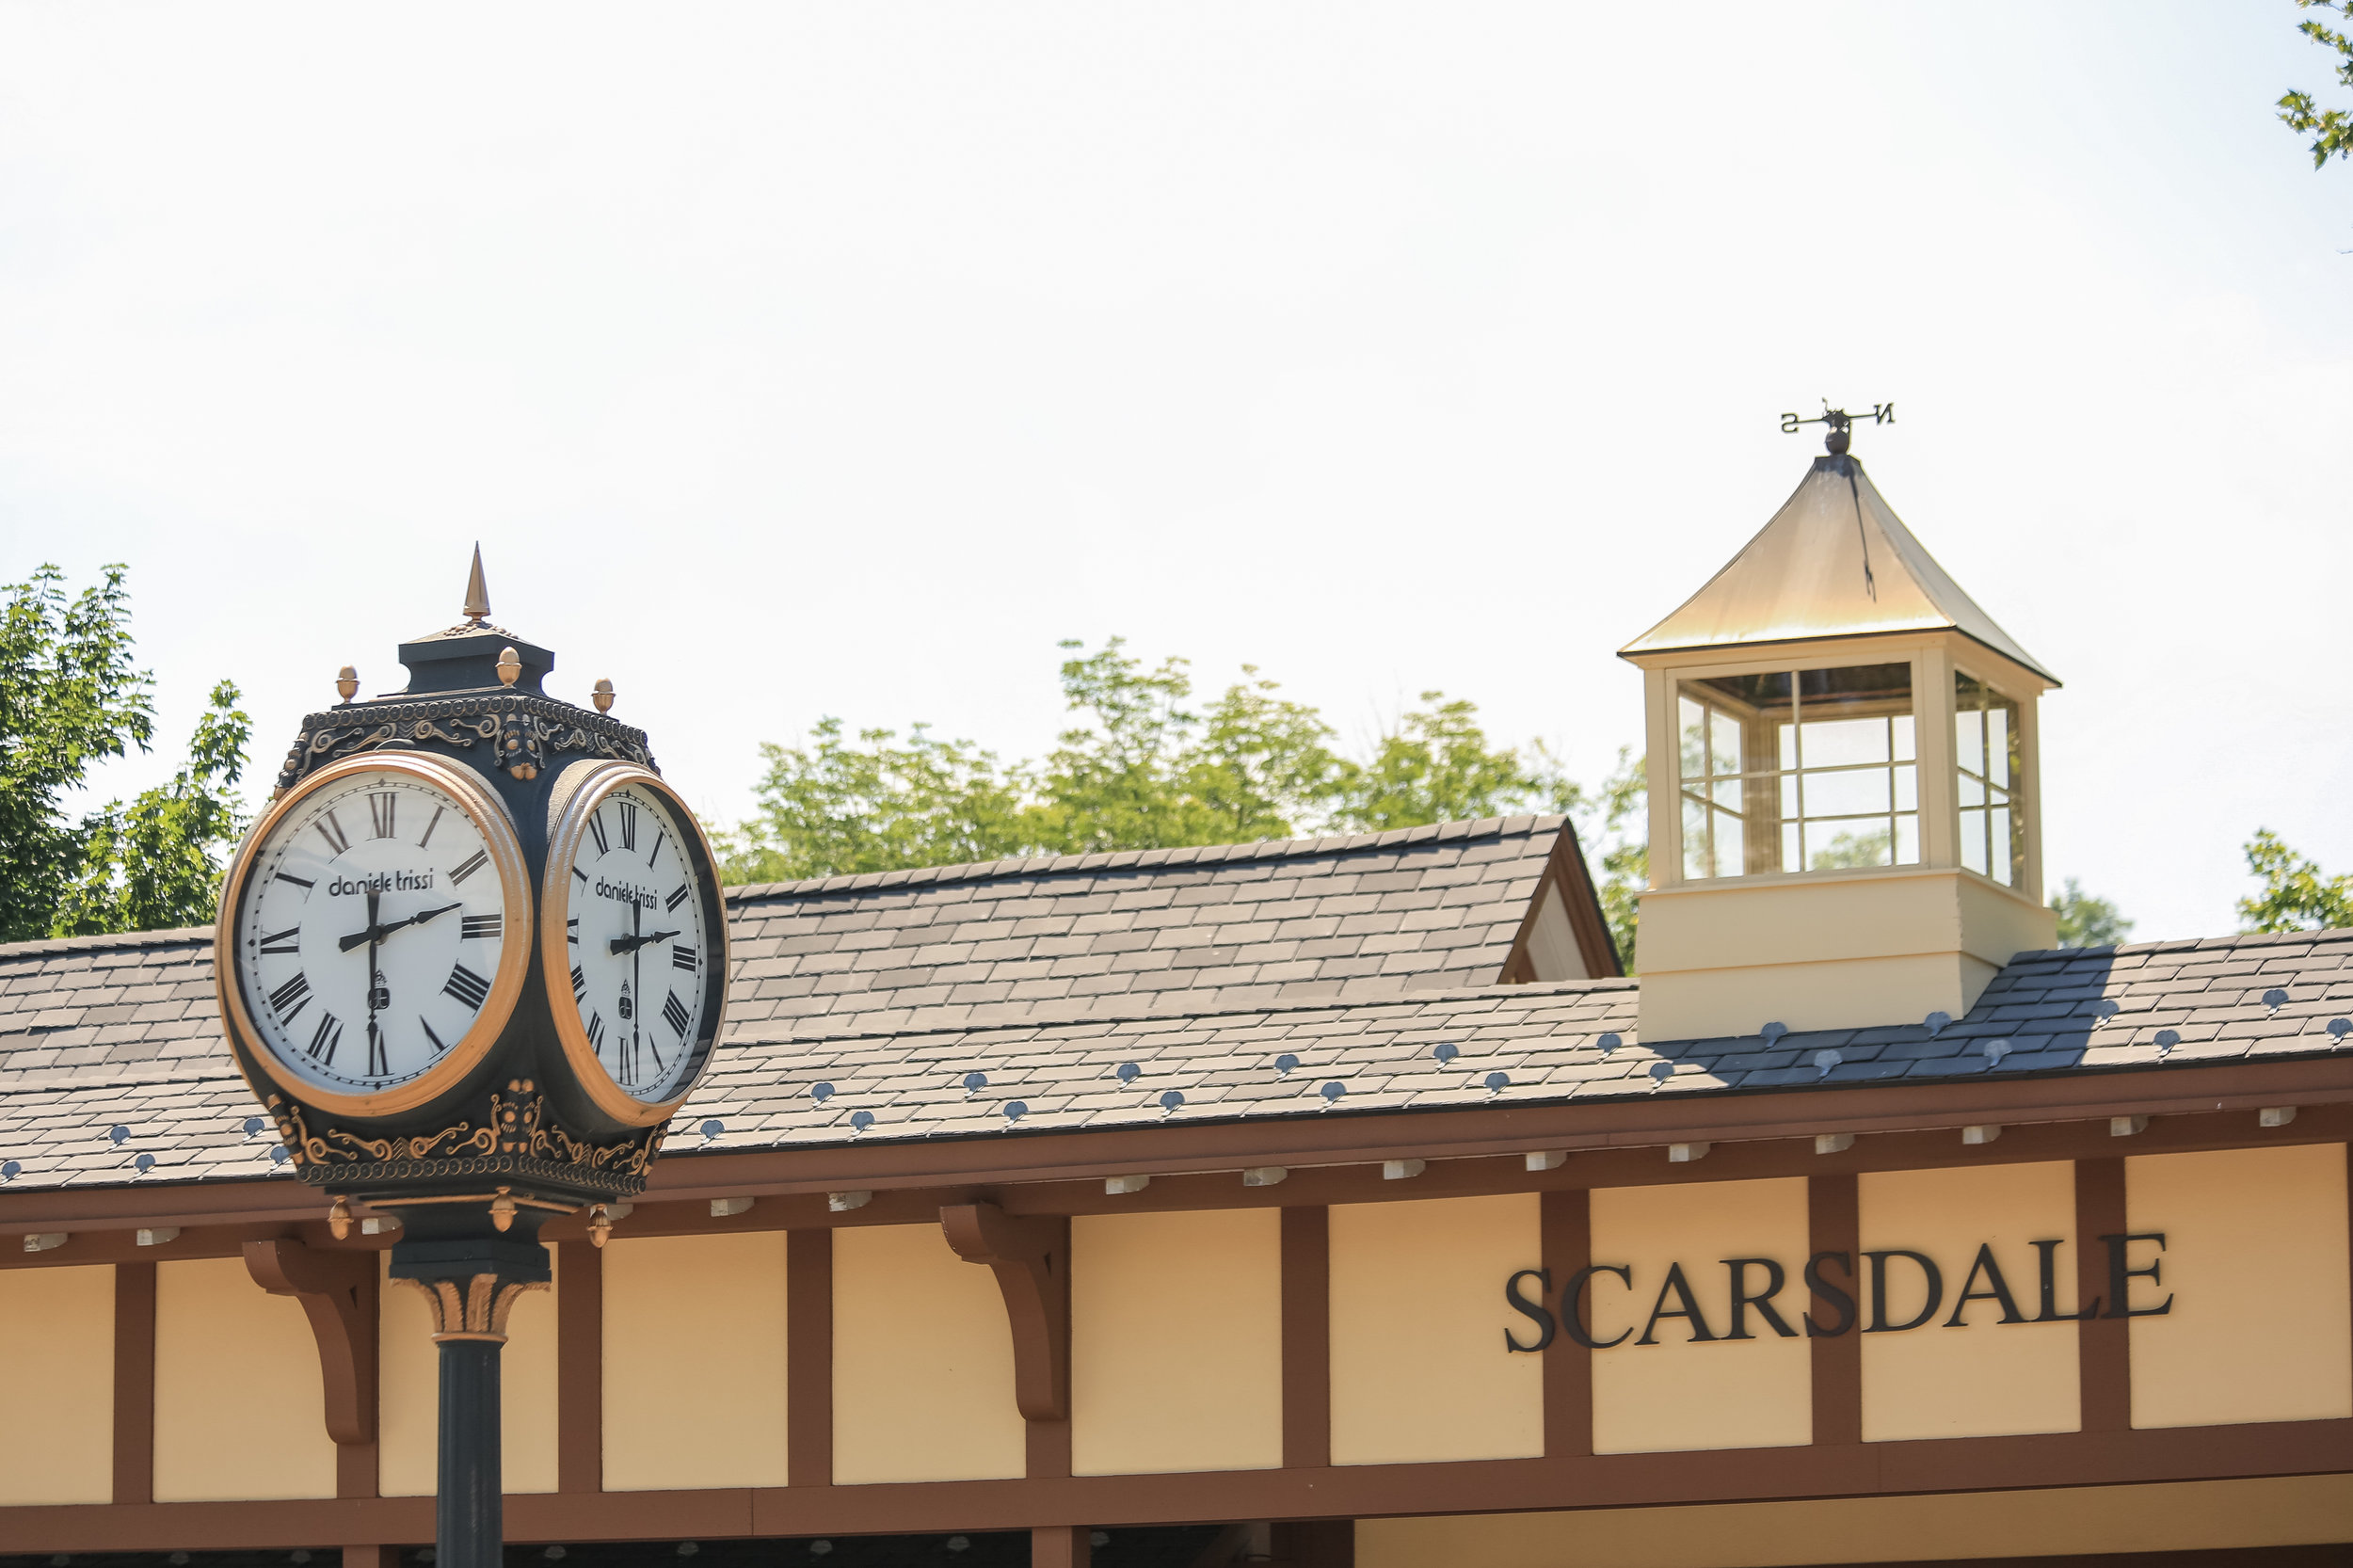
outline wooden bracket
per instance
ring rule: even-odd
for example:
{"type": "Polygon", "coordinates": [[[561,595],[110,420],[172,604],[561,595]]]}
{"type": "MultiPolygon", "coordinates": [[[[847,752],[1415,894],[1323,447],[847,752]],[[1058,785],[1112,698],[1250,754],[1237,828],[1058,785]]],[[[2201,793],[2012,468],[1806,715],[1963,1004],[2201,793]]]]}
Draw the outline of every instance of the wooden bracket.
{"type": "Polygon", "coordinates": [[[1016,1405],[1024,1418],[1033,1422],[1055,1422],[1067,1418],[1069,1312],[1068,1221],[1059,1217],[1012,1217],[991,1203],[943,1206],[939,1214],[948,1243],[967,1261],[989,1266],[1006,1306],[1015,1352],[1016,1405]]]}
{"type": "Polygon", "coordinates": [[[378,1394],[378,1257],[375,1252],[336,1252],[312,1249],[297,1240],[248,1241],[242,1250],[248,1273],[266,1292],[296,1298],[308,1319],[321,1359],[326,1431],[338,1445],[367,1445],[376,1440],[378,1394]]]}

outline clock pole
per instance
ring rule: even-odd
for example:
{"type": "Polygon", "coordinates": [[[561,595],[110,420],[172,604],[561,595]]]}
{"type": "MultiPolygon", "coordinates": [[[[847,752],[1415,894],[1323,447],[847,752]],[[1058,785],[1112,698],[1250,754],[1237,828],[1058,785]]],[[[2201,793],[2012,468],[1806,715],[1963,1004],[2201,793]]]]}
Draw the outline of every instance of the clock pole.
{"type": "MultiPolygon", "coordinates": [[[[471,1215],[425,1215],[412,1208],[391,1260],[391,1276],[423,1289],[432,1306],[438,1366],[439,1419],[436,1535],[436,1568],[499,1568],[503,1561],[502,1353],[513,1304],[525,1291],[546,1288],[552,1276],[546,1248],[536,1240],[480,1233],[471,1215]]],[[[494,1211],[489,1217],[494,1224],[507,1215],[494,1211]]]]}
{"type": "Polygon", "coordinates": [[[493,624],[477,548],[460,624],[400,645],[406,689],[362,699],[351,666],[338,674],[338,706],[308,715],[280,771],[271,804],[232,862],[223,886],[214,960],[225,1035],[240,1070],[273,1118],[294,1174],[330,1201],[328,1229],[344,1239],[357,1204],[401,1225],[388,1272],[428,1302],[439,1371],[437,1568],[500,1568],[504,1558],[501,1357],[517,1301],[552,1282],[542,1224],[581,1217],[599,1246],[611,1229],[609,1208],[642,1193],[667,1123],[707,1067],[725,1000],[726,928],[706,841],[681,801],[661,780],[643,731],[610,719],[611,683],[598,682],[592,712],[542,690],[555,655],[493,624]],[[695,973],[702,1000],[691,1011],[673,990],[664,1012],[693,1064],[644,1101],[617,1090],[600,1062],[596,1020],[584,1035],[568,898],[584,805],[593,816],[607,791],[624,786],[670,812],[676,856],[691,838],[698,856],[667,905],[699,890],[701,936],[674,944],[668,969],[695,973]],[[418,973],[420,943],[448,943],[428,972],[418,973]],[[433,808],[419,821],[393,797],[405,790],[433,808]]]}

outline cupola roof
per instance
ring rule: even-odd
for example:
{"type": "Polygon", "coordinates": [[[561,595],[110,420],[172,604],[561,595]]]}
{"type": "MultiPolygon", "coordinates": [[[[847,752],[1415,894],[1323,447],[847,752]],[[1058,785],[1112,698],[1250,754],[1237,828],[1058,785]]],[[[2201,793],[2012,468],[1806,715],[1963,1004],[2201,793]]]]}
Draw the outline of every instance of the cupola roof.
{"type": "Polygon", "coordinates": [[[2057,679],[1995,623],[1949,576],[1895,514],[1852,456],[1820,456],[1789,500],[1726,566],[1676,611],[1621,650],[1622,656],[1905,632],[1955,630],[2057,684],[2057,679]]]}

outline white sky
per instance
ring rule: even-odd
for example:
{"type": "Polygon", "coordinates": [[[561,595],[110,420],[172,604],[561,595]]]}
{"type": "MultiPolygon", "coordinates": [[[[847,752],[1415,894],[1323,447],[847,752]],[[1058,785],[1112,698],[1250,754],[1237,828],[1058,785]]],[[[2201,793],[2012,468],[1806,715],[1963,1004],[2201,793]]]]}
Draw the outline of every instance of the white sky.
{"type": "Polygon", "coordinates": [[[2048,866],[2121,902],[2144,938],[2229,931],[2249,831],[2268,824],[2335,869],[2353,869],[2345,597],[2353,477],[2353,166],[2317,174],[2269,104],[2329,75],[2290,4],[1374,7],[1349,5],[406,7],[32,5],[0,7],[0,577],[130,562],[142,657],[161,675],[162,744],[104,780],[126,791],[168,772],[211,681],[236,679],[258,720],[259,785],[343,662],[392,690],[394,643],[454,620],[470,543],[482,540],[499,621],[557,650],[560,695],[609,674],[671,776],[714,819],[748,809],[760,740],[794,738],[818,717],[936,727],[1020,755],[1061,727],[1054,640],[1125,632],[1144,653],[1187,652],[1208,684],[1254,661],[1360,739],[1427,686],[1477,699],[1499,737],[1552,737],[1589,776],[1640,732],[1639,679],[1612,654],[1704,581],[1786,496],[1819,444],[1776,433],[1779,411],[1896,400],[1902,423],[1857,439],[1882,492],[1959,580],[2068,686],[2044,702],[2048,866]]]}

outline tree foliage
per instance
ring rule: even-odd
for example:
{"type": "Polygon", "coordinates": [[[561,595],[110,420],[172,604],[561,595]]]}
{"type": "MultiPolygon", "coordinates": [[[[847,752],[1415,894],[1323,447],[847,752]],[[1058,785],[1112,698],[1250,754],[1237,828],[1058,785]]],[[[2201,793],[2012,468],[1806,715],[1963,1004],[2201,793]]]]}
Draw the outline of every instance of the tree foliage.
{"type": "Polygon", "coordinates": [[[214,854],[238,832],[236,799],[229,792],[242,765],[248,721],[234,710],[235,689],[225,682],[214,692],[214,708],[199,725],[189,764],[171,784],[144,792],[127,808],[117,802],[75,821],[67,808],[94,766],[135,746],[146,751],[152,737],[152,676],[135,667],[125,567],[106,566],[100,584],[70,596],[58,568],[45,564],[25,581],[0,589],[0,940],[199,922],[211,918],[219,864],[214,854]]]}
{"type": "Polygon", "coordinates": [[[2114,945],[2125,941],[2136,922],[2124,916],[2113,902],[2084,892],[2077,878],[2065,879],[2060,892],[2052,896],[2048,904],[2057,915],[2057,943],[2062,949],[2114,945]]]}
{"type": "Polygon", "coordinates": [[[2243,848],[2250,872],[2263,885],[2257,895],[2240,899],[2235,906],[2246,930],[2263,932],[2353,928],[2353,876],[2327,876],[2315,863],[2299,856],[2273,832],[2260,828],[2243,848]]]}
{"type": "Polygon", "coordinates": [[[115,800],[83,821],[81,859],[51,921],[51,934],[61,936],[178,927],[207,923],[214,918],[224,856],[244,829],[234,789],[243,768],[251,720],[237,707],[239,689],[225,680],[215,686],[190,744],[188,760],[170,783],[145,790],[126,807],[115,800]]]}
{"type": "Polygon", "coordinates": [[[1341,753],[1336,732],[1314,707],[1290,700],[1254,665],[1209,703],[1197,703],[1188,660],[1173,656],[1150,665],[1114,637],[1091,652],[1068,641],[1059,675],[1065,705],[1078,719],[1044,758],[1006,764],[970,741],[937,741],[920,724],[907,732],[869,729],[849,740],[839,719],[822,720],[804,746],[767,745],[756,815],[721,840],[730,881],[776,880],[918,867],[1024,855],[1078,854],[1260,840],[1343,831],[1377,831],[1444,821],[1577,807],[1583,797],[1541,747],[1497,747],[1482,730],[1475,705],[1432,690],[1358,760],[1341,753]]]}
{"type": "MultiPolygon", "coordinates": [[[[2331,157],[2353,157],[2353,111],[2343,108],[2319,109],[2311,94],[2292,89],[2279,101],[2280,118],[2292,131],[2313,137],[2310,145],[2315,168],[2324,168],[2331,157]]],[[[2313,17],[2298,23],[2298,31],[2333,53],[2338,85],[2353,88],[2353,30],[2344,30],[2313,17]]],[[[2353,20],[2353,0],[2297,0],[2298,7],[2353,20]]]]}

